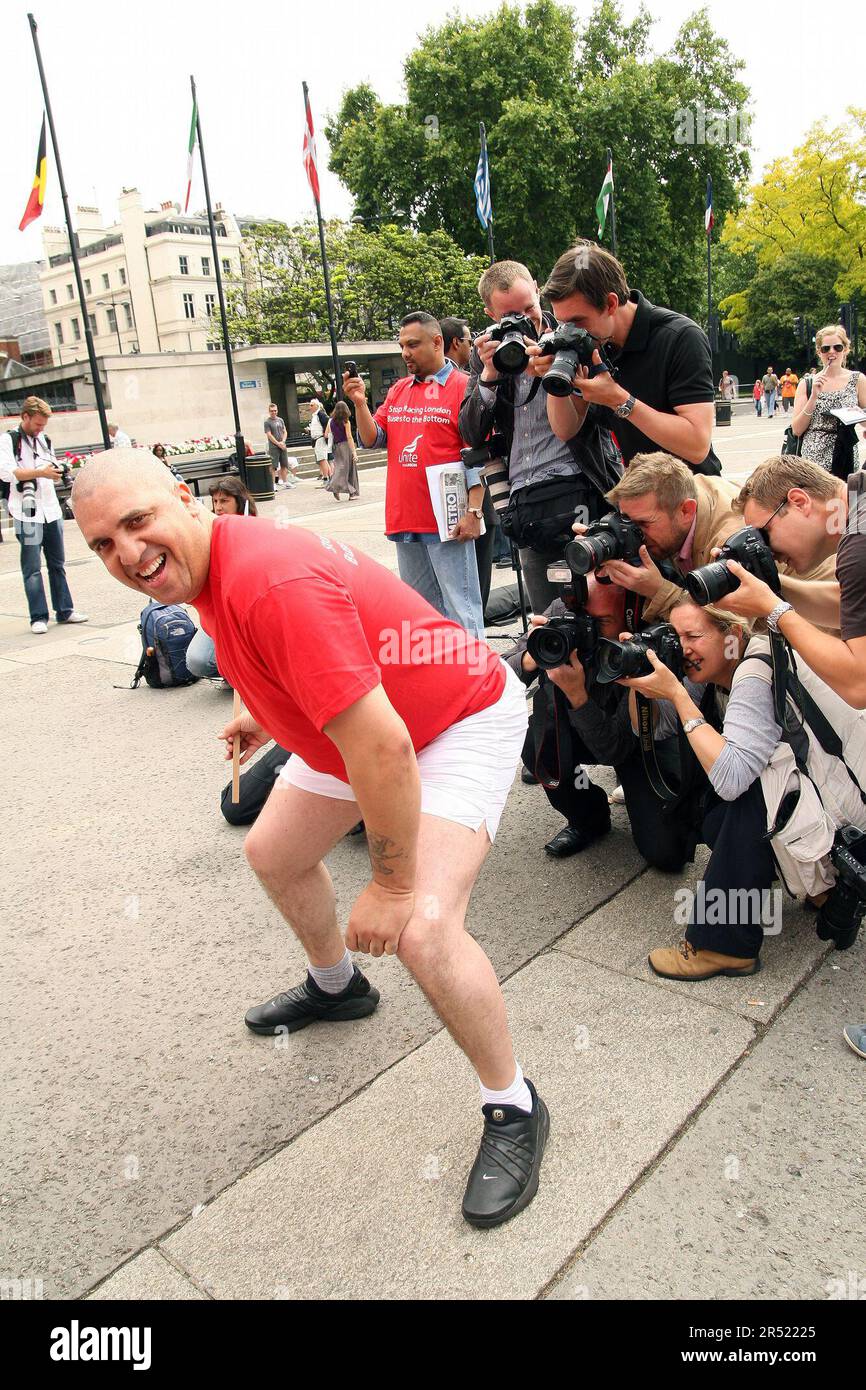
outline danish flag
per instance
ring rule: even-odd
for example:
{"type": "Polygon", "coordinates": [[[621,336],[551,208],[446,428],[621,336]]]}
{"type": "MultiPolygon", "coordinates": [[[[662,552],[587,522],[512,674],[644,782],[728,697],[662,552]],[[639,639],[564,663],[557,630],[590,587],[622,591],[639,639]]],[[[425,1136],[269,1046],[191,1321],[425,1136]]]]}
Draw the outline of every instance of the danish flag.
{"type": "Polygon", "coordinates": [[[317,204],[320,200],[320,193],[316,159],[316,149],[314,129],[308,94],[305,83],[304,85],[305,109],[306,117],[303,146],[303,162],[310,186],[317,204]]]}

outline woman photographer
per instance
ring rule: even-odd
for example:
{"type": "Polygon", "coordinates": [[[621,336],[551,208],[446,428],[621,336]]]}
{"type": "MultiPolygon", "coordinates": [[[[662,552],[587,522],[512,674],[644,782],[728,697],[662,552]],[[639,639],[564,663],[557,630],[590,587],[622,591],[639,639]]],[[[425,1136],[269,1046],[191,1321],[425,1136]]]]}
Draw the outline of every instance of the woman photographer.
{"type": "Polygon", "coordinates": [[[843,408],[866,408],[866,377],[858,371],[847,370],[845,365],[851,344],[843,327],[837,324],[825,326],[816,333],[816,351],[822,370],[800,381],[795,396],[791,427],[794,434],[803,437],[800,455],[840,477],[845,477],[859,467],[856,434],[853,428],[843,426],[830,412],[843,408]],[[847,445],[843,457],[838,456],[843,445],[847,445]]]}
{"type": "Polygon", "coordinates": [[[683,651],[685,676],[682,682],[649,651],[654,674],[621,682],[650,700],[665,702],[655,707],[654,739],[658,740],[676,731],[678,721],[705,776],[700,839],[713,849],[702,883],[698,886],[684,939],[675,947],[653,950],[648,959],[654,972],[665,977],[686,980],[757,973],[766,899],[777,873],[767,836],[767,811],[759,779],[783,736],[774,715],[772,684],[751,674],[733,683],[750,637],[747,622],[714,607],[698,607],[686,596],[671,611],[668,619],[678,634],[683,651]],[[703,911],[707,902],[714,904],[712,913],[703,911]],[[726,910],[717,911],[718,902],[726,903],[726,910]]]}

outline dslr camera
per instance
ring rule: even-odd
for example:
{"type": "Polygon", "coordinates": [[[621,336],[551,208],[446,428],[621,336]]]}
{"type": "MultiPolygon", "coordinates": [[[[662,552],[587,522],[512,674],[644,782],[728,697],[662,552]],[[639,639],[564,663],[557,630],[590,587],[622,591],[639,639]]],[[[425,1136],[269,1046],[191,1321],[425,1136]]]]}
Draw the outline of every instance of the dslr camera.
{"type": "Polygon", "coordinates": [[[683,677],[684,667],[683,654],[678,634],[670,623],[660,622],[649,625],[629,640],[622,642],[600,638],[597,665],[597,679],[600,684],[609,684],[620,679],[651,675],[653,669],[647,657],[648,650],[653,650],[658,658],[680,681],[683,677]]]}
{"type": "MultiPolygon", "coordinates": [[[[22,495],[22,512],[25,517],[32,517],[36,509],[36,496],[38,479],[22,480],[16,481],[16,490],[22,495]]],[[[61,474],[59,481],[62,485],[71,488],[73,480],[71,471],[65,459],[54,459],[50,461],[61,474]]],[[[48,466],[48,460],[42,460],[40,466],[48,466]]]]}
{"type": "Polygon", "coordinates": [[[611,511],[599,520],[590,524],[583,535],[569,542],[565,550],[565,559],[572,573],[577,576],[585,576],[611,560],[622,560],[637,567],[641,565],[639,550],[644,541],[643,533],[637,525],[616,511],[611,511]]]}
{"type": "Polygon", "coordinates": [[[599,643],[597,621],[585,611],[587,587],[585,578],[572,572],[563,566],[549,566],[548,579],[565,584],[560,598],[569,611],[565,614],[552,617],[546,623],[533,629],[527,640],[527,652],[541,670],[547,671],[569,663],[572,652],[576,652],[585,669],[592,663],[599,643]]]}
{"type": "Polygon", "coordinates": [[[503,434],[494,434],[479,447],[461,449],[461,458],[466,468],[478,468],[481,472],[490,495],[492,504],[497,515],[501,515],[506,510],[509,501],[510,489],[506,443],[503,434]]]}
{"type": "Polygon", "coordinates": [[[837,871],[837,882],[819,911],[816,924],[816,932],[820,940],[834,942],[837,950],[847,950],[856,940],[866,908],[866,834],[853,826],[845,826],[837,830],[831,854],[831,861],[837,871]]]}
{"type": "Polygon", "coordinates": [[[523,338],[528,337],[536,341],[537,333],[534,323],[526,317],[518,314],[507,314],[487,332],[490,339],[497,341],[499,345],[493,355],[492,361],[498,372],[504,375],[516,375],[522,373],[526,368],[529,358],[523,338]]]}
{"type": "Polygon", "coordinates": [[[579,365],[587,367],[591,377],[603,372],[611,372],[612,368],[604,353],[602,346],[585,330],[572,324],[564,323],[542,336],[538,343],[543,355],[554,355],[554,361],[542,380],[542,385],[547,393],[560,397],[570,396],[575,389],[572,384],[579,365]],[[597,346],[601,359],[601,365],[593,364],[592,357],[597,346]]]}
{"type": "Polygon", "coordinates": [[[692,571],[684,580],[686,588],[694,603],[700,606],[716,603],[740,587],[740,580],[727,567],[725,560],[734,559],[752,575],[768,584],[775,593],[780,594],[780,583],[776,564],[765,533],[758,528],[747,526],[733,534],[721,549],[716,560],[692,571]]]}

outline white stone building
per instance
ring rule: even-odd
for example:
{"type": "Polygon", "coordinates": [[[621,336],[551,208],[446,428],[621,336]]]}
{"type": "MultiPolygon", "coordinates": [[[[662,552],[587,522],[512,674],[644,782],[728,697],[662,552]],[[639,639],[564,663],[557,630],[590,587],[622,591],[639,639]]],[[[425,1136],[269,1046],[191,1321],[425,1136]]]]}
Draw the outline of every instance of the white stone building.
{"type": "MultiPolygon", "coordinates": [[[[145,211],[138,189],[129,189],[119,199],[119,220],[106,228],[97,208],[77,207],[78,253],[88,315],[97,356],[208,351],[219,345],[219,314],[213,252],[206,217],[180,214],[177,204],[166,203],[157,211],[145,211]]],[[[46,226],[43,231],[45,266],[39,277],[55,366],[61,366],[87,360],[85,336],[66,229],[46,226]]],[[[241,234],[235,219],[218,205],[214,215],[222,276],[226,288],[242,276],[241,234]]]]}

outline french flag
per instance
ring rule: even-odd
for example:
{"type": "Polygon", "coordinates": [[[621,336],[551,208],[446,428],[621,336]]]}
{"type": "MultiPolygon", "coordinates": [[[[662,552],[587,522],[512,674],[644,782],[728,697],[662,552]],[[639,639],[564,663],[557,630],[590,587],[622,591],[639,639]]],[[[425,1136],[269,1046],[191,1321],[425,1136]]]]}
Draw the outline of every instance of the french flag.
{"type": "Polygon", "coordinates": [[[713,201],[712,182],[711,177],[707,176],[706,193],[705,222],[705,233],[709,237],[714,225],[713,201]]]}

